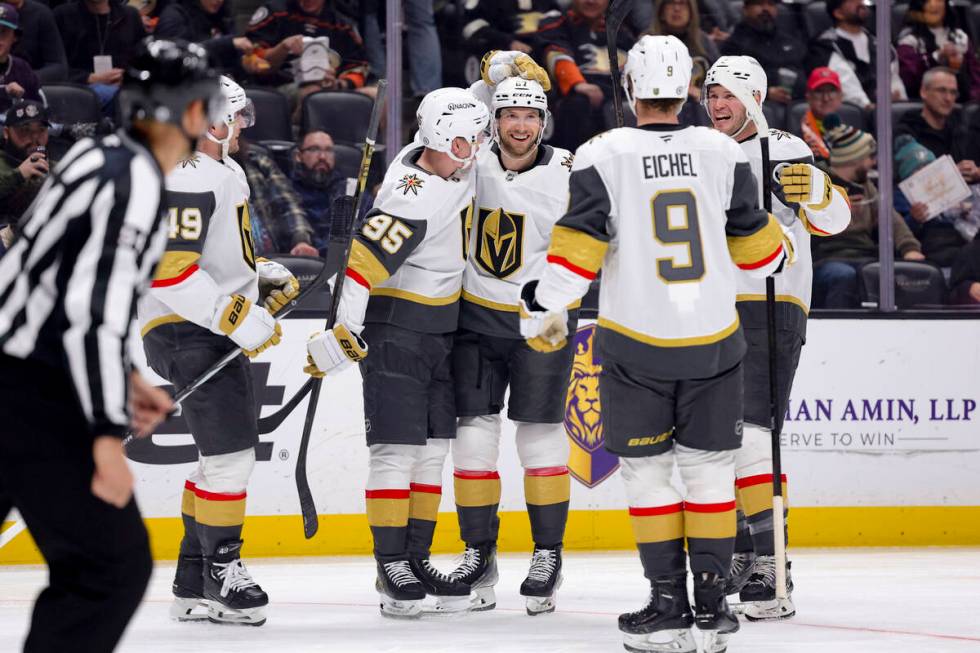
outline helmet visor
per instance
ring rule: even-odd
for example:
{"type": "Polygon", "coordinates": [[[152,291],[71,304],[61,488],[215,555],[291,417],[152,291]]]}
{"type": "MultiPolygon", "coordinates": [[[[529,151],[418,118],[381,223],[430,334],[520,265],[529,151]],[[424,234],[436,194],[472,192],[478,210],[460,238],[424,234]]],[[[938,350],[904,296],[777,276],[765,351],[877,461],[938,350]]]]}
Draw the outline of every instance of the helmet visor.
{"type": "Polygon", "coordinates": [[[246,129],[254,125],[256,120],[255,109],[253,101],[247,97],[245,105],[236,115],[236,117],[242,129],[246,129]]]}

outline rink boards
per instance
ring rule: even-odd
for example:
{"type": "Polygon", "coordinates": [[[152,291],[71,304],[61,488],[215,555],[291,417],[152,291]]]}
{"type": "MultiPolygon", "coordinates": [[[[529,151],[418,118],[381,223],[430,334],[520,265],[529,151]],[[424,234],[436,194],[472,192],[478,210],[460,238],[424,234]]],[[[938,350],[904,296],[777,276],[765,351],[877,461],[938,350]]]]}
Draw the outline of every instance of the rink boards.
{"type": "MultiPolygon", "coordinates": [[[[811,320],[783,434],[784,468],[789,477],[790,539],[793,546],[980,544],[980,341],[975,320],[811,320]]],[[[312,540],[304,540],[294,479],[296,455],[308,401],[304,400],[274,431],[262,435],[255,471],[248,490],[248,518],[244,536],[250,556],[369,553],[371,536],[362,510],[367,458],[359,372],[354,368],[324,381],[308,458],[308,474],[320,517],[320,530],[312,540]]],[[[571,442],[572,497],[566,547],[581,549],[622,549],[634,546],[616,459],[602,450],[601,409],[597,410],[596,377],[602,364],[592,356],[591,324],[583,322],[575,340],[576,358],[567,405],[566,426],[571,442]]],[[[138,500],[153,538],[157,558],[175,558],[181,530],[179,508],[183,480],[193,467],[196,453],[179,418],[134,453],[138,500]]],[[[282,344],[256,359],[253,367],[263,417],[273,413],[304,384],[305,337],[323,326],[317,320],[287,319],[282,344]]],[[[500,463],[502,524],[500,546],[503,550],[529,550],[529,525],[523,510],[523,482],[510,423],[505,420],[500,463]]],[[[0,563],[38,562],[39,557],[21,523],[7,522],[0,534],[0,563]]],[[[434,546],[437,551],[459,551],[452,495],[451,465],[446,464],[442,510],[434,546]]]]}

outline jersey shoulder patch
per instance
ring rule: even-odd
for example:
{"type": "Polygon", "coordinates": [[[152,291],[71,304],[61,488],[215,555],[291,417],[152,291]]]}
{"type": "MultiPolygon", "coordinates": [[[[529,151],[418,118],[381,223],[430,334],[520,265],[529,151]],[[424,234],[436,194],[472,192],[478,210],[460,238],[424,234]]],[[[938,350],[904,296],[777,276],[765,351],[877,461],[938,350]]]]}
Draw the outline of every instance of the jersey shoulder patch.
{"type": "Polygon", "coordinates": [[[773,162],[786,161],[797,161],[801,159],[812,159],[812,152],[808,145],[800,138],[794,135],[784,131],[776,129],[770,129],[770,157],[773,162]]]}

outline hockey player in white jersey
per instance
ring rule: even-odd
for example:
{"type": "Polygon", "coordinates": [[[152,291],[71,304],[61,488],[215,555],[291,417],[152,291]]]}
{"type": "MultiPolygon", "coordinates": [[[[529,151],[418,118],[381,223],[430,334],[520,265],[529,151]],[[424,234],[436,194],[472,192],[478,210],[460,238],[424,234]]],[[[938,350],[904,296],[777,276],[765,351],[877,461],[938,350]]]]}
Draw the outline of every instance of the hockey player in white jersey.
{"type": "Polygon", "coordinates": [[[382,615],[397,617],[418,617],[426,594],[436,596],[439,611],[468,610],[470,586],[436,569],[428,559],[441,496],[442,468],[457,429],[450,353],[457,322],[475,185],[473,164],[489,120],[489,110],[469,90],[445,87],[427,94],[418,109],[419,135],[415,142],[399,152],[386,174],[373,208],[354,237],[334,329],[314,336],[308,344],[310,374],[331,373],[359,360],[362,374],[369,463],[366,497],[367,518],[373,534],[382,615]]]}
{"type": "MultiPolygon", "coordinates": [[[[748,619],[785,618],[796,613],[791,598],[776,600],[773,528],[772,459],[770,425],[769,354],[764,281],[747,274],[738,274],[737,306],[748,345],[744,366],[745,390],[745,422],[742,447],[736,454],[736,482],[741,511],[733,570],[728,589],[729,593],[739,592],[748,619]]],[[[796,237],[798,262],[775,279],[777,339],[776,355],[778,392],[777,412],[781,427],[805,335],[812,283],[811,235],[819,237],[841,232],[848,224],[851,216],[845,191],[832,185],[829,176],[813,165],[811,150],[800,138],[776,129],[770,129],[768,141],[773,178],[772,214],[796,237]]],[[[706,76],[703,102],[715,128],[736,139],[748,157],[759,183],[760,204],[762,195],[762,151],[755,124],[748,118],[744,105],[723,82],[740,84],[761,105],[765,98],[768,80],[761,65],[750,56],[728,56],[718,59],[706,76]]],[[[788,591],[793,588],[787,574],[788,591]]]]}
{"type": "Polygon", "coordinates": [[[151,288],[138,306],[141,331],[149,366],[180,390],[232,350],[241,349],[244,354],[230,363],[182,403],[182,411],[199,451],[199,464],[184,485],[181,509],[184,531],[173,588],[175,599],[171,615],[181,621],[208,619],[218,622],[263,625],[268,595],[253,581],[240,558],[247,485],[254,463],[258,436],[257,413],[248,359],[279,342],[281,329],[273,314],[299,292],[298,282],[279,264],[254,259],[248,204],[249,191],[240,168],[227,156],[237,150],[240,130],[253,122],[252,108],[242,88],[228,77],[220,78],[224,107],[221,118],[197,144],[197,150],[166,178],[166,196],[162,205],[168,212],[170,228],[167,249],[155,273],[151,288]]]}
{"type": "Polygon", "coordinates": [[[735,307],[737,268],[765,276],[791,260],[792,242],[773,217],[758,208],[757,187],[746,156],[733,140],[704,127],[680,127],[677,116],[687,96],[693,64],[686,46],[673,36],[643,36],[629,53],[622,81],[639,126],[605,131],[578,149],[571,174],[569,210],[554,228],[542,278],[523,286],[523,333],[557,341],[566,335],[566,306],[582,296],[602,267],[596,343],[604,365],[600,383],[606,449],[620,456],[632,523],[645,575],[651,582],[650,599],[644,608],[618,618],[628,651],[695,652],[692,624],[704,633],[704,651],[719,653],[739,624],[725,600],[725,581],[730,569],[735,532],[734,453],[741,443],[742,359],[746,346],[735,307]],[[694,580],[693,616],[686,585],[685,538],[694,580]],[[675,462],[686,490],[682,495],[670,483],[675,462]]]}
{"type": "Polygon", "coordinates": [[[504,392],[510,387],[508,417],[516,422],[516,442],[524,473],[525,496],[534,544],[530,571],[521,588],[531,615],[555,610],[554,595],[561,578],[561,549],[569,505],[568,442],[562,422],[573,353],[571,347],[556,348],[541,340],[530,346],[520,334],[518,294],[524,282],[541,276],[552,228],[567,208],[572,153],[540,143],[549,118],[545,89],[536,81],[516,76],[495,84],[491,101],[494,142],[478,154],[476,198],[453,361],[458,422],[456,439],[453,443],[454,487],[461,537],[466,547],[462,562],[453,574],[472,586],[475,611],[495,608],[494,586],[498,577],[495,555],[501,482],[497,468],[504,392]]]}

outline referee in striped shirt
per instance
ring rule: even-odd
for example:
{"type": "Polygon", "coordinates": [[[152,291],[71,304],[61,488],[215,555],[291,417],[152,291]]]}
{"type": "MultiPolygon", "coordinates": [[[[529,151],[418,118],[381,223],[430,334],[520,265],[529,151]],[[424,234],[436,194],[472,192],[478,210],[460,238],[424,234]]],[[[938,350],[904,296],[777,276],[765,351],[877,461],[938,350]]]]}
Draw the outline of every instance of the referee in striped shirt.
{"type": "Polygon", "coordinates": [[[125,459],[121,438],[130,428],[147,435],[172,408],[168,395],[141,380],[132,368],[126,343],[138,298],[163,251],[168,232],[159,212],[163,178],[211,123],[206,112],[219,90],[202,48],[180,43],[149,40],[141,44],[126,73],[122,97],[125,128],[100,140],[81,140],[65,156],[22,219],[19,237],[0,261],[0,395],[6,410],[0,424],[0,520],[15,506],[50,566],[49,586],[37,598],[25,652],[105,652],[113,650],[143,595],[152,567],[146,531],[132,495],[133,479],[125,459]]]}

